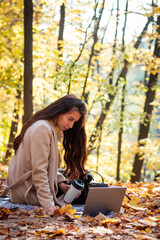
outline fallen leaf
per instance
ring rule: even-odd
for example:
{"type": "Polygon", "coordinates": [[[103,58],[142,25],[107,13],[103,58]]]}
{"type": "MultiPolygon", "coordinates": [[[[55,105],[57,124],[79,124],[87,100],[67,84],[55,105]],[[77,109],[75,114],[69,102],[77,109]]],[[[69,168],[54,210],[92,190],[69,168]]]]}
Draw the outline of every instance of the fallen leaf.
{"type": "Polygon", "coordinates": [[[130,205],[130,203],[124,203],[123,206],[124,207],[130,208],[137,211],[145,211],[146,209],[146,208],[138,206],[135,201],[134,204],[133,203],[133,201],[130,205]],[[131,205],[132,203],[133,205],[131,205]]]}
{"type": "Polygon", "coordinates": [[[20,231],[25,231],[29,228],[26,226],[19,226],[18,229],[19,227],[20,231]]]}
{"type": "Polygon", "coordinates": [[[66,234],[65,233],[65,230],[64,229],[60,229],[58,230],[54,233],[49,235],[51,238],[55,236],[62,235],[66,234]]]}
{"type": "Polygon", "coordinates": [[[57,220],[60,221],[65,221],[65,216],[63,215],[61,215],[57,217],[57,220]]]}
{"type": "Polygon", "coordinates": [[[40,218],[49,218],[49,215],[35,215],[35,217],[40,218]]]}
{"type": "Polygon", "coordinates": [[[67,219],[72,220],[76,219],[75,218],[74,216],[68,213],[65,213],[65,217],[67,217],[67,219]]]}
{"type": "Polygon", "coordinates": [[[33,233],[36,235],[41,236],[41,234],[46,235],[44,236],[49,236],[50,238],[54,238],[56,236],[65,234],[65,230],[62,228],[63,229],[59,229],[55,230],[54,227],[50,227],[48,226],[42,229],[37,230],[33,233]]]}
{"type": "Polygon", "coordinates": [[[152,229],[148,228],[147,228],[144,230],[148,233],[152,233],[152,229]]]}
{"type": "Polygon", "coordinates": [[[89,222],[93,220],[93,218],[89,216],[86,216],[85,219],[88,223],[89,222]]]}
{"type": "Polygon", "coordinates": [[[138,222],[146,225],[146,226],[155,227],[157,226],[157,223],[152,221],[149,221],[148,218],[147,219],[139,220],[138,221],[138,222]]]}
{"type": "Polygon", "coordinates": [[[8,216],[10,212],[10,210],[6,208],[0,208],[0,219],[4,220],[9,218],[8,217],[8,216]]]}
{"type": "Polygon", "coordinates": [[[27,225],[26,224],[26,222],[22,221],[18,222],[18,225],[23,226],[27,225]]]}
{"type": "Polygon", "coordinates": [[[74,215],[74,218],[80,218],[82,216],[80,215],[74,215]]]}
{"type": "Polygon", "coordinates": [[[121,221],[120,219],[110,218],[106,218],[106,219],[100,222],[103,226],[107,226],[107,224],[112,224],[117,226],[120,225],[121,221]]]}
{"type": "Polygon", "coordinates": [[[101,226],[96,226],[98,227],[93,227],[88,229],[88,233],[89,232],[96,234],[104,235],[105,234],[111,234],[114,232],[112,230],[108,229],[105,228],[101,226]]]}
{"type": "Polygon", "coordinates": [[[160,207],[160,200],[155,200],[154,202],[156,207],[160,207]]]}
{"type": "Polygon", "coordinates": [[[11,230],[7,227],[5,228],[0,229],[0,233],[1,235],[5,235],[8,236],[8,235],[10,231],[11,230]]]}
{"type": "Polygon", "coordinates": [[[140,235],[135,235],[135,239],[138,240],[157,240],[157,238],[152,237],[144,235],[142,235],[138,234],[140,235]]]}
{"type": "MultiPolygon", "coordinates": [[[[70,210],[72,209],[72,205],[71,204],[67,204],[69,205],[63,206],[59,209],[60,214],[62,214],[66,213],[70,210]]],[[[75,210],[76,210],[76,209],[75,208],[75,210]]]]}
{"type": "MultiPolygon", "coordinates": [[[[83,239],[92,240],[90,239],[102,240],[100,239],[127,240],[153,240],[160,239],[160,209],[159,204],[160,197],[159,190],[159,182],[145,183],[140,183],[132,184],[128,183],[122,185],[127,186],[127,193],[130,198],[131,199],[125,198],[123,204],[129,207],[124,207],[124,212],[115,213],[113,218],[106,217],[101,213],[95,217],[83,216],[77,216],[72,209],[72,205],[65,206],[56,210],[54,216],[45,216],[45,210],[39,207],[33,210],[17,209],[12,210],[8,213],[8,210],[0,211],[9,218],[0,220],[0,239],[23,239],[27,237],[27,239],[66,239],[70,240],[83,239]]],[[[0,180],[0,187],[1,185],[1,178],[0,180]]]]}
{"type": "Polygon", "coordinates": [[[94,218],[97,220],[101,221],[106,219],[107,217],[103,214],[101,212],[94,218]]]}

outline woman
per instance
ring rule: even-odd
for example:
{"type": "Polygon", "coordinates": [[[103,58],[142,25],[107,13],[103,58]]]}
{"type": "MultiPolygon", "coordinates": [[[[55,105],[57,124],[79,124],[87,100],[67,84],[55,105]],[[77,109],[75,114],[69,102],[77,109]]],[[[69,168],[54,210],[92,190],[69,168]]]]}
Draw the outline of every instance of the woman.
{"type": "Polygon", "coordinates": [[[78,98],[74,95],[69,94],[57,100],[45,108],[35,113],[24,125],[19,136],[15,137],[13,148],[14,146],[15,153],[10,163],[7,180],[7,186],[10,191],[10,198],[13,203],[25,203],[33,205],[38,205],[44,208],[49,214],[53,214],[57,204],[59,207],[61,205],[57,197],[58,187],[64,194],[68,190],[69,186],[65,177],[58,172],[58,157],[57,134],[59,132],[63,132],[64,160],[66,164],[66,175],[68,179],[72,179],[76,178],[81,179],[86,171],[84,167],[87,158],[86,143],[85,118],[87,111],[86,107],[83,101],[78,98]]]}

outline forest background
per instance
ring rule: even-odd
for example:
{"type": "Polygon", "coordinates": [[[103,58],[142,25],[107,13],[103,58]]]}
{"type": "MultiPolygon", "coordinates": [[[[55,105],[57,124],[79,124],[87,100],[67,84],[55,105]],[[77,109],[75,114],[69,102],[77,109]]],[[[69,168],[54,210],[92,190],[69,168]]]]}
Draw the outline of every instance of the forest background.
{"type": "MultiPolygon", "coordinates": [[[[160,2],[151,0],[112,0],[108,1],[102,0],[66,0],[62,1],[40,0],[18,0],[1,0],[0,5],[0,87],[0,144],[1,174],[3,175],[13,153],[12,146],[14,137],[19,133],[23,123],[27,121],[32,114],[65,94],[73,93],[84,100],[87,104],[88,112],[86,129],[88,137],[88,157],[87,168],[98,172],[104,177],[105,181],[153,181],[160,170],[160,99],[159,78],[160,56],[160,2]]],[[[64,167],[63,159],[59,166],[64,167]]]]}

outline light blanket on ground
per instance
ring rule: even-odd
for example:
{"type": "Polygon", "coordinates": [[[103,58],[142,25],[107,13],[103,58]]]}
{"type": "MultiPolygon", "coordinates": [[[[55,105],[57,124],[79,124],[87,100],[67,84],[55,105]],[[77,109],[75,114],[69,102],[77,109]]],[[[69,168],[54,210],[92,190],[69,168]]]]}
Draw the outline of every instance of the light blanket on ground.
{"type": "Polygon", "coordinates": [[[9,209],[16,209],[14,208],[20,209],[25,208],[23,209],[29,210],[33,210],[34,208],[34,206],[25,204],[16,204],[11,202],[9,198],[9,196],[4,196],[6,197],[0,198],[0,208],[4,208],[2,207],[9,209]]]}

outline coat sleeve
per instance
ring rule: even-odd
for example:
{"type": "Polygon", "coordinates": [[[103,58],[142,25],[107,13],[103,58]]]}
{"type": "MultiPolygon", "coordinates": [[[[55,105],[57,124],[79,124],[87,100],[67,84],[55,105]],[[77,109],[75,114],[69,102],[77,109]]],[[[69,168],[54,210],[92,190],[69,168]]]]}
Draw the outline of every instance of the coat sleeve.
{"type": "Polygon", "coordinates": [[[46,207],[54,206],[55,204],[50,188],[48,175],[49,157],[50,151],[51,137],[52,133],[51,132],[46,125],[40,125],[31,133],[30,140],[31,157],[32,171],[32,175],[33,183],[36,189],[36,193],[40,203],[43,208],[48,208],[46,207]]]}
{"type": "Polygon", "coordinates": [[[57,174],[57,178],[58,176],[57,181],[58,183],[63,182],[69,183],[68,182],[66,178],[65,178],[63,174],[61,174],[58,170],[57,174]]]}

